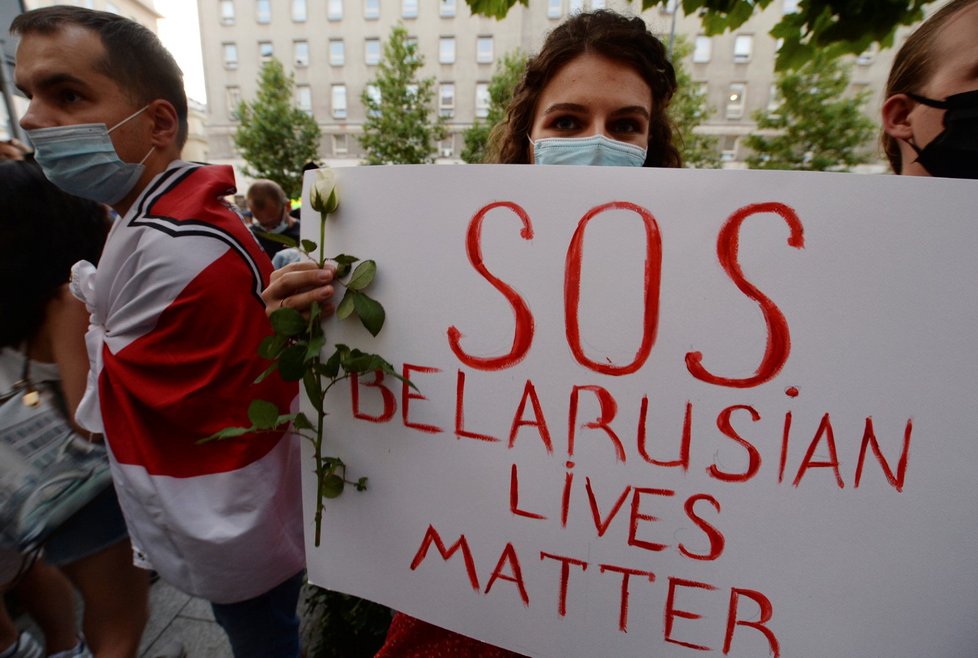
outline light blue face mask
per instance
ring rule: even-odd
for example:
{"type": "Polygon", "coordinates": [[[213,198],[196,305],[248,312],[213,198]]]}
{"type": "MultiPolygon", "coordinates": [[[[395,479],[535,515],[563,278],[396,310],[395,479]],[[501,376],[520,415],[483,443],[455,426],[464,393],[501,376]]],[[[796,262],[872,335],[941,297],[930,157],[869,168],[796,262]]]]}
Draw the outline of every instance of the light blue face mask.
{"type": "Polygon", "coordinates": [[[577,138],[542,138],[535,141],[531,140],[535,164],[583,165],[596,166],[643,166],[646,158],[647,149],[608,138],[603,135],[594,135],[589,137],[577,138]]]}
{"type": "Polygon", "coordinates": [[[155,148],[154,146],[139,163],[126,163],[119,158],[109,135],[113,131],[147,109],[148,105],[108,129],[105,124],[81,124],[34,129],[27,132],[35,148],[35,159],[48,179],[63,191],[76,196],[111,205],[123,198],[130,192],[143,173],[144,163],[155,148]]]}

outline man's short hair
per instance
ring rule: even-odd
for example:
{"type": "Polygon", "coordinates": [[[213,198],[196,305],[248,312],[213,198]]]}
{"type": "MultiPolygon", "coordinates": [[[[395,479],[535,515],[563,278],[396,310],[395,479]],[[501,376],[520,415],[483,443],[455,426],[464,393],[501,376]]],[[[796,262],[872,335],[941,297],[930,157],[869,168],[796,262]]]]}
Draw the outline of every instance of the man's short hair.
{"type": "Polygon", "coordinates": [[[99,70],[113,80],[138,104],[143,105],[157,99],[163,99],[173,104],[178,116],[177,146],[182,148],[186,141],[188,129],[188,107],[182,72],[172,56],[153,32],[136,22],[112,13],[65,5],[58,5],[28,11],[16,17],[11,24],[10,31],[21,36],[33,33],[50,35],[68,26],[75,25],[91,30],[99,36],[106,52],[104,60],[98,63],[99,70]]]}
{"type": "Polygon", "coordinates": [[[282,208],[289,201],[287,196],[282,187],[277,183],[268,179],[257,179],[249,188],[247,192],[247,198],[250,209],[254,210],[255,206],[260,209],[271,206],[282,208]]]}

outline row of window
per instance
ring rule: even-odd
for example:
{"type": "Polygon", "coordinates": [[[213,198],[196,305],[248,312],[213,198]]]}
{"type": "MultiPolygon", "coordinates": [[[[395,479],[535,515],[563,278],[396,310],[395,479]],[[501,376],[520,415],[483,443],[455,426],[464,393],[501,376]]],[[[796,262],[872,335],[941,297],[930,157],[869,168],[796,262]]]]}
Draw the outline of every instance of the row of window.
{"type": "MultiPolygon", "coordinates": [[[[330,85],[330,113],[333,119],[347,119],[348,97],[348,86],[341,83],[330,85]]],[[[441,117],[450,118],[454,116],[456,93],[454,82],[439,83],[438,96],[438,110],[441,117]]],[[[482,82],[475,85],[475,116],[484,119],[488,114],[490,102],[488,83],[482,82]]],[[[312,89],[310,85],[299,84],[295,88],[295,100],[297,108],[313,115],[312,89]]],[[[239,86],[228,86],[225,90],[229,119],[237,120],[237,110],[242,100],[239,86]]],[[[381,94],[377,85],[369,84],[365,88],[368,96],[378,105],[381,101],[381,94]]]]}
{"type": "MultiPolygon", "coordinates": [[[[734,63],[746,63],[751,60],[753,48],[753,35],[736,35],[734,40],[733,57],[734,63]]],[[[705,35],[698,35],[695,40],[692,58],[693,63],[709,63],[712,57],[712,38],[705,35]]],[[[872,48],[857,56],[856,63],[862,65],[868,65],[873,62],[876,48],[872,48]]],[[[780,49],[782,40],[779,39],[775,48],[780,49]]]]}
{"type": "MultiPolygon", "coordinates": [[[[255,17],[258,24],[269,24],[272,20],[272,0],[220,0],[220,17],[223,25],[233,25],[236,21],[236,2],[253,1],[255,5],[255,17]]],[[[563,18],[565,9],[569,13],[605,8],[606,0],[548,0],[547,14],[549,18],[563,18]]],[[[362,1],[362,16],[368,20],[380,19],[381,0],[346,0],[346,2],[362,1]]],[[[305,22],[308,18],[308,0],[291,0],[291,19],[295,22],[305,22]]],[[[344,0],[326,0],[326,15],[328,20],[337,21],[344,19],[344,0]]],[[[401,18],[417,18],[420,4],[419,0],[398,0],[400,4],[401,18]]],[[[438,0],[438,10],[441,17],[455,17],[459,0],[438,0]]]]}
{"type": "MultiPolygon", "coordinates": [[[[494,41],[492,36],[482,36],[477,38],[475,59],[477,63],[491,64],[494,59],[494,41]]],[[[328,39],[328,63],[333,66],[343,66],[346,62],[345,40],[341,38],[328,39]]],[[[439,38],[438,61],[443,64],[453,64],[456,60],[456,40],[453,36],[439,38]]],[[[364,63],[371,66],[379,64],[381,59],[382,45],[380,38],[365,38],[364,43],[364,63]]],[[[293,44],[293,62],[296,67],[306,67],[310,65],[310,46],[308,40],[295,40],[293,44]]],[[[224,42],[222,46],[224,68],[229,69],[237,69],[239,62],[238,50],[236,42],[224,42]]],[[[268,62],[275,54],[272,41],[258,41],[259,63],[268,62]]],[[[417,47],[417,40],[412,41],[417,47]]]]}

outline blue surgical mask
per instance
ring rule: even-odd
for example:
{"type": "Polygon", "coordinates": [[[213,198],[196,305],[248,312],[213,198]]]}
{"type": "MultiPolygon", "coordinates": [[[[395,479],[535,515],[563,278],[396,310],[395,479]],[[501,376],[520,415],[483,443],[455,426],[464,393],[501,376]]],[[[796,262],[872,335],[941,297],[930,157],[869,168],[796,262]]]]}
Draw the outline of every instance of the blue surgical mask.
{"type": "Polygon", "coordinates": [[[529,140],[533,146],[534,164],[544,164],[606,166],[643,166],[646,158],[647,149],[632,144],[610,139],[602,135],[594,135],[589,137],[577,138],[542,138],[535,141],[529,140]]]}
{"type": "Polygon", "coordinates": [[[126,163],[120,159],[111,141],[110,133],[147,109],[148,105],[108,129],[105,124],[80,124],[36,129],[27,131],[35,149],[35,158],[47,178],[63,191],[76,196],[111,205],[123,198],[130,192],[143,173],[144,163],[155,147],[151,147],[140,163],[126,163]]]}

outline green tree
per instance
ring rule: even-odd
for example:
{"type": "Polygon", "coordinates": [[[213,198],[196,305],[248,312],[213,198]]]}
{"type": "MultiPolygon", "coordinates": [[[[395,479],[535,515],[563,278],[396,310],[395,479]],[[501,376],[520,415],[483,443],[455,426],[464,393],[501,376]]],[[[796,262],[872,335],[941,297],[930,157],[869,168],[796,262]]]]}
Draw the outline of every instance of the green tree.
{"type": "Polygon", "coordinates": [[[480,163],[485,162],[488,139],[493,127],[505,118],[505,112],[512,98],[514,88],[520,80],[526,67],[527,55],[519,50],[502,56],[488,84],[488,90],[490,103],[486,120],[476,119],[472,127],[466,130],[463,135],[465,146],[461,154],[462,159],[468,163],[480,163]]]}
{"type": "MultiPolygon", "coordinates": [[[[876,42],[883,48],[892,46],[897,26],[915,24],[923,18],[923,7],[938,0],[880,0],[866,1],[838,0],[801,0],[795,12],[784,15],[771,31],[772,37],[785,39],[777,57],[776,66],[778,71],[796,68],[827,48],[832,56],[846,53],[859,54],[876,42]]],[[[773,0],[681,0],[682,10],[687,15],[699,14],[706,34],[712,35],[736,29],[748,20],[755,11],[763,11],[773,0]]],[[[527,7],[529,0],[465,0],[473,13],[502,19],[517,2],[527,7]]],[[[676,0],[641,0],[642,10],[665,5],[676,0]]]]}
{"type": "Polygon", "coordinates": [[[294,79],[292,75],[286,76],[281,62],[273,58],[264,64],[260,72],[257,97],[251,102],[242,102],[237,109],[240,124],[234,135],[234,142],[246,163],[244,171],[248,176],[271,179],[279,184],[290,198],[297,198],[301,193],[302,166],[319,158],[320,129],[314,118],[294,105],[293,98],[294,79]]]}
{"type": "Polygon", "coordinates": [[[417,51],[417,45],[408,39],[407,31],[401,24],[393,28],[384,48],[383,57],[379,63],[377,75],[374,81],[379,97],[374,97],[366,89],[360,97],[367,112],[360,141],[366,152],[365,164],[420,164],[433,162],[437,141],[445,138],[447,132],[442,117],[432,118],[435,78],[417,79],[417,74],[423,65],[423,58],[417,51]]]}
{"type": "Polygon", "coordinates": [[[675,135],[685,166],[700,168],[719,168],[721,164],[718,137],[695,132],[695,128],[702,124],[714,110],[709,105],[706,95],[702,89],[693,82],[691,75],[685,64],[685,60],[692,53],[692,47],[685,39],[677,37],[674,44],[672,60],[675,68],[678,87],[669,109],[669,114],[675,126],[675,135]]]}
{"type": "Polygon", "coordinates": [[[779,73],[776,84],[780,105],[771,111],[754,113],[758,128],[772,132],[771,136],[753,134],[747,137],[745,144],[755,152],[746,159],[751,168],[816,170],[845,169],[866,161],[869,157],[865,146],[875,133],[874,123],[862,113],[869,92],[846,96],[850,78],[849,67],[825,54],[818,54],[798,70],[779,73]]]}

